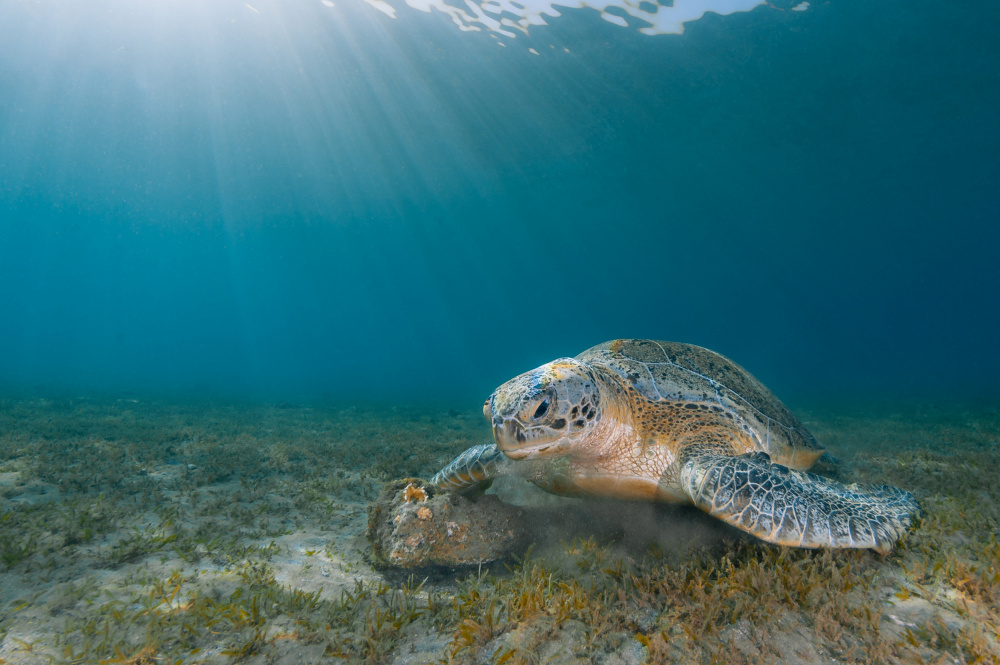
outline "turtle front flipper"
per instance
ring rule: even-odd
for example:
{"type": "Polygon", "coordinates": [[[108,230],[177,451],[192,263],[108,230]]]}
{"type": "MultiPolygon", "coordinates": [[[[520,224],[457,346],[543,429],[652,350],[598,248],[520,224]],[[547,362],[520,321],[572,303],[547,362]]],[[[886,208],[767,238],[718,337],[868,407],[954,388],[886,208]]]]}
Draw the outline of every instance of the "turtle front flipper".
{"type": "Polygon", "coordinates": [[[889,552],[919,511],[916,501],[908,492],[885,485],[844,485],[811,473],[793,470],[771,462],[767,453],[755,453],[733,456],[721,455],[716,451],[698,452],[696,448],[685,455],[680,474],[681,484],[696,505],[706,512],[766,541],[789,546],[809,548],[871,548],[883,554],[889,552]]]}
{"type": "Polygon", "coordinates": [[[494,478],[506,475],[510,459],[499,450],[495,444],[483,444],[467,449],[435,475],[430,481],[433,486],[440,490],[464,493],[473,493],[487,490],[494,478]]]}

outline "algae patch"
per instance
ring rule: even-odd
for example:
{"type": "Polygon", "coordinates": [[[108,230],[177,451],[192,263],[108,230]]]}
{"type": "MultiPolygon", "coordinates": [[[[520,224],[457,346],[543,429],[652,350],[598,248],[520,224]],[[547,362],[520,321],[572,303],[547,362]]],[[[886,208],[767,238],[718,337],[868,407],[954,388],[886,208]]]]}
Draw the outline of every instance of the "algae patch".
{"type": "MultiPolygon", "coordinates": [[[[321,406],[291,408],[123,401],[2,399],[0,407],[0,659],[8,663],[273,662],[546,662],[819,663],[997,662],[1000,633],[1000,489],[995,472],[1000,466],[1000,418],[991,406],[890,405],[878,412],[844,409],[805,412],[811,430],[843,461],[836,474],[846,482],[890,482],[915,492],[925,514],[897,551],[885,558],[869,552],[803,552],[757,543],[693,510],[601,501],[540,501],[528,494],[513,494],[532,530],[530,554],[493,565],[424,569],[412,577],[373,568],[366,537],[367,509],[391,477],[428,477],[460,451],[489,439],[489,429],[477,411],[321,406]]],[[[416,485],[406,502],[417,512],[424,502],[416,485]]]]}

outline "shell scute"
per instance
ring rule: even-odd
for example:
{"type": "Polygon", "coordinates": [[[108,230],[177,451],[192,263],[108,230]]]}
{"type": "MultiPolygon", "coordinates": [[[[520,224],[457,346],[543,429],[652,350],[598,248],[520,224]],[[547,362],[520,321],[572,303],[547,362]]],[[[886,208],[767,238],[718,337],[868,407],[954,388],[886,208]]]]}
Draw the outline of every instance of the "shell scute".
{"type": "Polygon", "coordinates": [[[604,366],[617,374],[633,388],[639,397],[653,403],[672,401],[686,402],[684,409],[730,415],[739,427],[758,441],[762,450],[771,454],[794,459],[799,451],[806,452],[810,462],[822,452],[822,448],[789,409],[758,380],[739,365],[718,353],[698,346],[668,341],[629,339],[619,339],[593,347],[576,357],[582,362],[604,366]]]}

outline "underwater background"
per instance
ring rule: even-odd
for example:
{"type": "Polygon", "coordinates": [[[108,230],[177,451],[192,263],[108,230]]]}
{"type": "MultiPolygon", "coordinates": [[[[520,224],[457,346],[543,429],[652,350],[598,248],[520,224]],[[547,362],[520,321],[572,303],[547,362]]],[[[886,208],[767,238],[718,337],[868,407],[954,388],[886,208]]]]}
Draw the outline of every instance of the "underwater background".
{"type": "Polygon", "coordinates": [[[618,336],[666,339],[701,344],[735,359],[785,399],[897,397],[967,398],[996,395],[1000,217],[1000,45],[997,4],[889,0],[758,4],[750,0],[663,3],[592,3],[583,9],[514,3],[459,4],[338,1],[88,2],[7,0],[0,16],[0,389],[45,394],[99,392],[289,400],[449,401],[473,406],[514,374],[618,336]]]}
{"type": "Polygon", "coordinates": [[[0,665],[185,664],[523,665],[1000,663],[1000,349],[1000,30],[1000,4],[885,0],[410,0],[0,0],[0,665]],[[465,452],[492,439],[482,402],[497,385],[542,363],[627,336],[689,342],[722,352],[762,380],[826,449],[809,481],[867,507],[905,495],[906,514],[891,548],[804,549],[765,542],[687,505],[545,495],[514,468],[474,501],[425,481],[465,452]]]}

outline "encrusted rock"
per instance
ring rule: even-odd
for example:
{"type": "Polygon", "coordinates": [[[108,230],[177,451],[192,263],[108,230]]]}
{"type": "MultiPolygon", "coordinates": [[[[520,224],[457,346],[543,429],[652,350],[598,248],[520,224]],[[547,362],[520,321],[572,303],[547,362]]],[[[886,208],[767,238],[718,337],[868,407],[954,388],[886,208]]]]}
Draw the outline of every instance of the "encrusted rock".
{"type": "Polygon", "coordinates": [[[368,508],[368,538],[372,542],[375,559],[381,565],[406,568],[431,565],[451,566],[473,564],[496,560],[523,550],[526,544],[528,533],[522,510],[502,502],[494,496],[482,496],[474,501],[457,494],[438,492],[425,481],[410,478],[387,483],[381,494],[368,508]]]}

